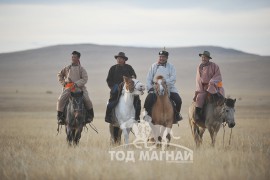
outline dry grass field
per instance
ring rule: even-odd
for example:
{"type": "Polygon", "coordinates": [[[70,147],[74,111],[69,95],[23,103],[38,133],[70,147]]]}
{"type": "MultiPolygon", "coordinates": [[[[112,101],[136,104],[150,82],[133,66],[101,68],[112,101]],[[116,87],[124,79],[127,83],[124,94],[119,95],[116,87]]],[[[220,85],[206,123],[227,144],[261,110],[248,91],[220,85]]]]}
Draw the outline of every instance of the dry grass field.
{"type": "MultiPolygon", "coordinates": [[[[0,179],[129,179],[223,179],[230,179],[257,180],[270,178],[270,102],[270,57],[254,55],[234,50],[217,47],[192,47],[167,49],[170,53],[169,61],[175,65],[177,72],[177,79],[176,86],[179,90],[183,101],[182,113],[184,120],[177,126],[173,126],[173,134],[182,138],[171,142],[194,149],[193,163],[186,164],[182,163],[175,164],[158,161],[140,161],[132,162],[112,161],[109,153],[110,147],[108,124],[104,122],[105,106],[109,95],[109,91],[105,81],[108,70],[115,62],[113,55],[123,50],[129,58],[128,63],[134,67],[140,81],[145,83],[145,78],[149,67],[158,57],[159,48],[141,48],[110,46],[86,45],[75,45],[55,46],[19,52],[0,54],[0,179]],[[196,67],[200,61],[198,53],[208,49],[213,57],[213,61],[219,64],[222,73],[226,94],[237,99],[235,117],[236,125],[233,129],[231,146],[228,146],[229,135],[230,131],[226,127],[225,142],[225,148],[222,143],[223,129],[218,134],[215,148],[211,147],[209,133],[205,132],[203,146],[196,150],[187,118],[188,108],[194,92],[196,67]],[[62,88],[57,81],[56,74],[66,65],[70,64],[70,54],[74,49],[82,53],[81,63],[87,70],[89,77],[87,88],[94,105],[95,116],[94,123],[100,133],[98,135],[92,129],[84,130],[79,146],[75,148],[67,146],[64,128],[56,137],[56,102],[62,88]]],[[[141,99],[143,104],[146,95],[143,95],[141,99]]],[[[135,137],[130,134],[131,140],[135,137]]]]}
{"type": "MultiPolygon", "coordinates": [[[[232,144],[228,147],[229,129],[226,129],[225,140],[226,145],[223,149],[222,141],[223,129],[219,132],[215,149],[210,146],[210,137],[207,131],[205,134],[203,146],[196,151],[187,119],[188,97],[183,96],[184,106],[182,111],[184,118],[179,127],[175,126],[173,129],[175,135],[181,136],[181,140],[173,140],[173,143],[179,144],[185,146],[194,150],[194,161],[190,164],[173,164],[155,161],[126,162],[112,161],[108,152],[110,148],[109,139],[108,124],[104,122],[103,113],[105,108],[97,103],[96,116],[94,123],[100,132],[97,134],[91,130],[83,132],[80,144],[77,148],[70,147],[66,144],[64,129],[56,137],[56,123],[54,107],[57,94],[12,92],[14,93],[1,93],[0,98],[1,115],[0,120],[1,125],[0,128],[0,179],[119,179],[228,179],[269,179],[270,175],[270,143],[269,139],[270,135],[270,114],[269,95],[249,97],[241,96],[241,100],[238,100],[236,108],[236,126],[233,130],[232,144]]],[[[134,135],[130,134],[131,139],[134,139],[134,135]]]]}

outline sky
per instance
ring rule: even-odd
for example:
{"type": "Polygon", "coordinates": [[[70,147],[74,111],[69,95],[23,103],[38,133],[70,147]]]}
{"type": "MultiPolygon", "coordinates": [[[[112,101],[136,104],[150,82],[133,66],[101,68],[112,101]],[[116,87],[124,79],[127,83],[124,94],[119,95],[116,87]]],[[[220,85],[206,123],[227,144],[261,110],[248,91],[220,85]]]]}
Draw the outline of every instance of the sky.
{"type": "Polygon", "coordinates": [[[270,0],[184,0],[87,0],[48,0],[44,1],[40,0],[0,0],[0,22],[1,26],[0,35],[0,53],[17,51],[53,45],[64,44],[76,44],[87,43],[105,45],[112,45],[146,47],[180,47],[206,45],[210,45],[231,48],[254,54],[265,55],[270,55],[270,0]]]}

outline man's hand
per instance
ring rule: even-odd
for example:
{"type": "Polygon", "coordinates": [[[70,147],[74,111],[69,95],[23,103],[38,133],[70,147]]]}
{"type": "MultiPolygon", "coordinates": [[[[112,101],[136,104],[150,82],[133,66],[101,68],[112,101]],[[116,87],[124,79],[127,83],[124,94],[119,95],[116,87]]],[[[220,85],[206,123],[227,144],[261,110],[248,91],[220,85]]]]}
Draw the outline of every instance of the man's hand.
{"type": "Polygon", "coordinates": [[[193,98],[193,102],[196,102],[196,98],[198,94],[199,93],[195,91],[194,97],[193,98]]]}

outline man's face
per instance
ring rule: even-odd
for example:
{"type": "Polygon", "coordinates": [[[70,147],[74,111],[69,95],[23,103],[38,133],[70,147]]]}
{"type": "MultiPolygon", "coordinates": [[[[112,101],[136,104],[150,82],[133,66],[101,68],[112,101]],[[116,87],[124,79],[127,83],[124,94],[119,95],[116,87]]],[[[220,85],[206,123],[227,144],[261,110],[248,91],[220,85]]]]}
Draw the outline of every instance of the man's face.
{"type": "Polygon", "coordinates": [[[125,59],[122,57],[117,57],[117,64],[123,65],[124,63],[125,65],[125,59]]]}
{"type": "Polygon", "coordinates": [[[80,58],[75,54],[75,56],[73,53],[72,58],[72,63],[77,64],[78,64],[80,58]]]}
{"type": "Polygon", "coordinates": [[[165,64],[167,62],[168,58],[168,57],[164,55],[160,55],[159,58],[158,63],[161,64],[165,64]]]}
{"type": "Polygon", "coordinates": [[[209,62],[210,58],[204,55],[201,55],[201,59],[203,64],[205,64],[209,62]]]}

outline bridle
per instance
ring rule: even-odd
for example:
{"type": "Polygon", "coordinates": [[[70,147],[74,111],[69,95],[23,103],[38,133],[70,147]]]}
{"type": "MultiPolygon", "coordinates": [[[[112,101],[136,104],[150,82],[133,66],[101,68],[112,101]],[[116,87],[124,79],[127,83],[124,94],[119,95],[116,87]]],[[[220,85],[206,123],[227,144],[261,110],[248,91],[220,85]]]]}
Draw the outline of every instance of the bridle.
{"type": "MultiPolygon", "coordinates": [[[[155,94],[160,95],[159,92],[159,88],[158,88],[160,84],[158,82],[154,82],[154,90],[155,94]]],[[[166,83],[164,79],[159,79],[162,80],[161,85],[162,86],[163,86],[165,93],[169,94],[168,93],[168,89],[166,83]]]]}

